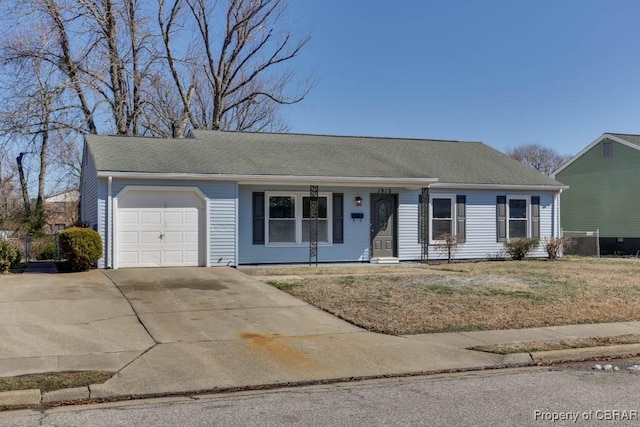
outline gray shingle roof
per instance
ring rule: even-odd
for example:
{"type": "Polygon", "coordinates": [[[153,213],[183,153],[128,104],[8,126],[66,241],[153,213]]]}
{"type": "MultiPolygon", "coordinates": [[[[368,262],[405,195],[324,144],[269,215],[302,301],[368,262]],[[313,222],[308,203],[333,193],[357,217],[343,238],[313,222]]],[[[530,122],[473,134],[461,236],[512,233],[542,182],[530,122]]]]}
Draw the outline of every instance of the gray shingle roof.
{"type": "Polygon", "coordinates": [[[194,139],[173,139],[87,135],[86,140],[88,149],[93,158],[98,171],[123,172],[219,174],[246,175],[299,176],[373,178],[436,178],[442,183],[529,185],[561,186],[560,183],[527,167],[483,143],[434,140],[289,134],[206,131],[194,131],[194,139]]]}
{"type": "Polygon", "coordinates": [[[634,144],[640,146],[640,135],[629,134],[611,133],[608,132],[604,135],[611,135],[624,140],[632,144],[634,144]]]}

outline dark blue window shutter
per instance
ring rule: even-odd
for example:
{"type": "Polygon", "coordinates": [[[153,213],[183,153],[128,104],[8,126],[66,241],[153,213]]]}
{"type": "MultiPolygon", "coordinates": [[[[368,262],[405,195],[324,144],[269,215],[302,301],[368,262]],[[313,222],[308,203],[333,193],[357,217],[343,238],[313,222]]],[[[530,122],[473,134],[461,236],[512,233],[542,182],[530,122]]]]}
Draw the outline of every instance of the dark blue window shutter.
{"type": "Polygon", "coordinates": [[[506,230],[507,225],[506,212],[506,196],[497,196],[497,241],[502,242],[506,241],[506,230]]]}
{"type": "Polygon", "coordinates": [[[531,207],[532,229],[532,236],[530,237],[536,238],[540,238],[540,196],[531,196],[531,207]]]}
{"type": "Polygon", "coordinates": [[[265,196],[264,192],[253,192],[253,244],[265,244],[265,196]]]}
{"type": "Polygon", "coordinates": [[[344,243],[344,193],[333,193],[333,198],[332,202],[333,210],[333,243],[344,243]]]}
{"type": "Polygon", "coordinates": [[[457,216],[457,233],[456,238],[458,243],[464,243],[466,240],[466,195],[457,195],[456,198],[457,210],[456,208],[457,216]]]}

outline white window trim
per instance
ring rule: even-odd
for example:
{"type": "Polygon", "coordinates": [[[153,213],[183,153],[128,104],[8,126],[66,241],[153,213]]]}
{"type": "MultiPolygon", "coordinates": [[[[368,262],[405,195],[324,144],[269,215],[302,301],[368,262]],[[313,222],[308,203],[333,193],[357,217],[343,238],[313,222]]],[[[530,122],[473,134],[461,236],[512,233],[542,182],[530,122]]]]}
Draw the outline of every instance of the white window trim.
{"type": "Polygon", "coordinates": [[[433,218],[433,206],[432,199],[450,199],[451,205],[451,210],[452,218],[451,216],[452,226],[452,235],[455,236],[457,235],[457,214],[456,195],[452,194],[429,194],[429,238],[430,244],[439,244],[445,241],[439,240],[434,240],[433,234],[433,220],[437,218],[433,218]]]}
{"type": "MultiPolygon", "coordinates": [[[[276,247],[290,247],[309,246],[309,242],[302,242],[303,202],[303,197],[310,197],[309,192],[296,192],[279,191],[275,192],[265,192],[265,213],[264,217],[265,227],[265,246],[276,247]],[[295,208],[294,213],[294,217],[296,233],[296,242],[269,242],[269,232],[270,218],[269,213],[270,197],[294,197],[295,208]]],[[[318,246],[332,246],[333,238],[332,234],[333,224],[332,193],[320,192],[317,197],[327,197],[327,242],[318,242],[318,246]]]]}
{"type": "MultiPolygon", "coordinates": [[[[509,233],[510,227],[509,227],[511,219],[510,216],[510,200],[514,199],[519,200],[525,199],[526,203],[526,212],[527,216],[526,221],[526,238],[530,238],[532,233],[531,200],[531,196],[527,195],[508,195],[506,203],[506,238],[509,239],[510,237],[509,233]]],[[[517,218],[513,220],[518,220],[517,218]]]]}

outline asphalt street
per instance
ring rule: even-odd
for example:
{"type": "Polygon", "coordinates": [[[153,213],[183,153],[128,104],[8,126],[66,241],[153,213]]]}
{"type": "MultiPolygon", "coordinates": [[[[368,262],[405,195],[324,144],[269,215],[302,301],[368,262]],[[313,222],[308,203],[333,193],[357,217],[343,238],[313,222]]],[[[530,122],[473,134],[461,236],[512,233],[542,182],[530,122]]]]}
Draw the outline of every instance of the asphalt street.
{"type": "Polygon", "coordinates": [[[384,425],[529,426],[552,425],[637,425],[640,420],[640,373],[625,368],[638,360],[614,363],[621,370],[593,370],[594,364],[587,364],[545,368],[533,368],[362,382],[339,385],[284,389],[278,391],[242,393],[163,400],[130,402],[107,405],[57,408],[39,412],[28,410],[0,413],[0,426],[169,426],[252,425],[269,426],[292,425],[384,425]]]}

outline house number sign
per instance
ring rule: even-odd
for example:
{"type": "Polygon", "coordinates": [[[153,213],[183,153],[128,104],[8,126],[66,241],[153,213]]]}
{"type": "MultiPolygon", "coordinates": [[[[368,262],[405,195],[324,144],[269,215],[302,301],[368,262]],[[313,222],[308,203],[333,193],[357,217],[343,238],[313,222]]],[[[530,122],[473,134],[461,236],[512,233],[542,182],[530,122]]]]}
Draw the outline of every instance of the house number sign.
{"type": "Polygon", "coordinates": [[[377,194],[391,194],[392,192],[391,188],[378,188],[377,194]]]}

